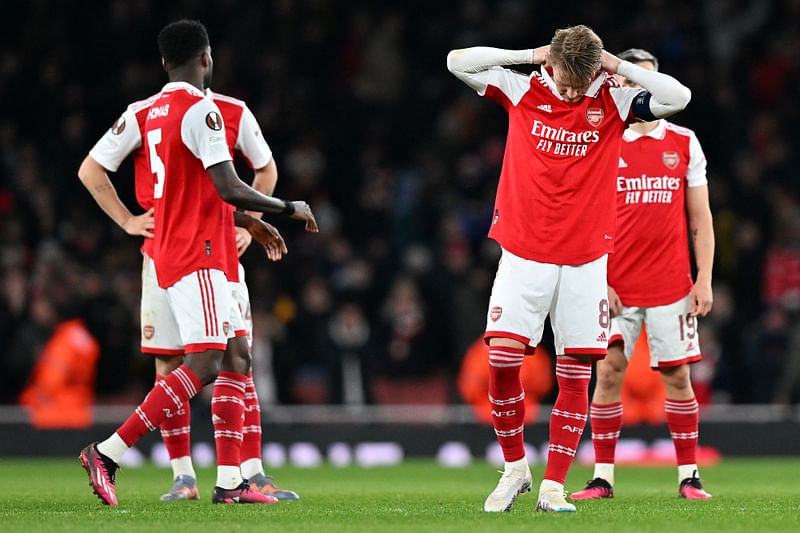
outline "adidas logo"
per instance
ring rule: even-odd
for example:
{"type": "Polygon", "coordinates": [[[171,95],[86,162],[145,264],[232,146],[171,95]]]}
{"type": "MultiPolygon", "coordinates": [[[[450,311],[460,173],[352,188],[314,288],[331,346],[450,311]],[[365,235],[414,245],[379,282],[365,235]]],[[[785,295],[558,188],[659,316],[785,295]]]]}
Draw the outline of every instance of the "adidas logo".
{"type": "Polygon", "coordinates": [[[694,350],[694,346],[693,343],[690,342],[686,347],[686,352],[694,350]]]}
{"type": "Polygon", "coordinates": [[[605,331],[603,331],[596,339],[597,342],[607,342],[607,337],[605,331]]]}
{"type": "Polygon", "coordinates": [[[212,424],[224,424],[225,422],[226,421],[214,413],[212,416],[212,424]]]}
{"type": "Polygon", "coordinates": [[[537,109],[541,110],[545,112],[550,113],[552,112],[551,105],[547,104],[542,104],[537,106],[537,109]]]}
{"type": "Polygon", "coordinates": [[[628,165],[627,164],[621,156],[619,158],[619,168],[627,168],[628,165]]]}

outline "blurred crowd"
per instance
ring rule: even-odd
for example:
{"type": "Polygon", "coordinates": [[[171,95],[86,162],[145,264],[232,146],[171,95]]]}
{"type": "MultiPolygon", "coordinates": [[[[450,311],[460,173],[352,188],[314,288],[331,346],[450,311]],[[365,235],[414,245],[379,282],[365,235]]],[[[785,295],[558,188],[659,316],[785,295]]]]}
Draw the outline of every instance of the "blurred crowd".
{"type": "MultiPolygon", "coordinates": [[[[79,316],[100,346],[95,383],[98,401],[135,403],[153,381],[152,361],[138,353],[139,244],[106,218],[77,179],[76,170],[86,153],[129,103],[157,92],[165,81],[154,38],[161,26],[179,17],[199,18],[209,27],[215,64],[214,90],[246,100],[260,122],[280,169],[276,196],[310,201],[323,232],[307,235],[295,224],[275,219],[291,251],[281,263],[271,265],[255,245],[243,256],[255,319],[255,372],[263,400],[283,403],[443,403],[460,401],[455,383],[465,351],[481,335],[499,247],[486,238],[505,141],[505,112],[466,89],[444,67],[448,50],[477,44],[524,49],[548,43],[555,28],[578,23],[592,25],[612,52],[640,46],[658,55],[663,69],[693,88],[693,102],[674,121],[695,130],[706,152],[717,242],[714,312],[701,322],[703,362],[694,367],[694,378],[708,388],[710,401],[741,403],[800,402],[800,169],[799,140],[800,1],[737,0],[543,3],[526,0],[394,1],[277,0],[270,2],[231,0],[158,2],[145,0],[54,2],[32,0],[4,5],[7,26],[0,56],[0,266],[0,331],[6,347],[0,359],[0,403],[16,403],[56,325],[79,316]]],[[[126,163],[113,179],[125,203],[134,206],[132,165],[126,163]]]]}

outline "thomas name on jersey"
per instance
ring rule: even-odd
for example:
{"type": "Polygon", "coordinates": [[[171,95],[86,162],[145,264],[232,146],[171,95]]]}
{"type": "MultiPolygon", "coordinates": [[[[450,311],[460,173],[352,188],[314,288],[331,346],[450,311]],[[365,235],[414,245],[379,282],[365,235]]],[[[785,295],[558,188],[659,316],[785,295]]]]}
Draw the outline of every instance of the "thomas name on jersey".
{"type": "Polygon", "coordinates": [[[676,177],[664,176],[653,177],[642,174],[641,177],[637,177],[631,178],[623,176],[618,176],[617,181],[617,192],[625,192],[625,204],[654,203],[671,203],[673,198],[673,191],[679,190],[682,182],[680,178],[676,177]]]}
{"type": "Polygon", "coordinates": [[[561,127],[557,128],[551,127],[536,119],[531,130],[531,134],[539,138],[536,146],[536,150],[562,156],[575,156],[582,157],[586,155],[589,143],[598,143],[600,139],[599,131],[594,130],[587,130],[579,132],[574,132],[561,127]]]}

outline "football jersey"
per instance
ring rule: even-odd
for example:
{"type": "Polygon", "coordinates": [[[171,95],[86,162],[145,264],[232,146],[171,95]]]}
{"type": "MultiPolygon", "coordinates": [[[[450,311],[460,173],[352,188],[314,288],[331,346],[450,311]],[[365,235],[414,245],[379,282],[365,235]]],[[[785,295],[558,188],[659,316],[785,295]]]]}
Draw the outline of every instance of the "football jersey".
{"type": "Polygon", "coordinates": [[[620,87],[614,78],[603,72],[597,77],[579,102],[571,103],[562,100],[547,69],[524,75],[502,67],[494,67],[472,76],[481,76],[487,86],[483,94],[505,108],[509,116],[508,134],[489,236],[514,255],[539,262],[568,265],[584,264],[612,251],[615,232],[614,182],[622,137],[626,124],[634,119],[631,108],[634,99],[643,90],[620,87]]]}
{"type": "Polygon", "coordinates": [[[661,119],[655,129],[643,135],[629,129],[625,131],[618,164],[619,170],[616,181],[617,235],[614,253],[608,257],[608,282],[626,306],[649,307],[670,304],[686,296],[692,287],[685,206],[685,188],[706,185],[706,160],[697,138],[690,130],[661,119]]]}
{"type": "MultiPolygon", "coordinates": [[[[159,95],[154,95],[146,99],[132,103],[89,152],[92,158],[109,171],[116,172],[124,159],[130,155],[134,165],[135,187],[137,202],[145,211],[153,206],[154,175],[150,168],[143,145],[141,133],[151,104],[159,95]]],[[[208,91],[207,95],[218,105],[225,125],[226,141],[230,149],[232,158],[237,152],[251,168],[257,169],[265,167],[272,158],[272,151],[263,136],[253,113],[241,100],[208,91]]],[[[142,251],[152,257],[154,239],[143,239],[142,251]]]]}
{"type": "Polygon", "coordinates": [[[150,170],[155,176],[153,192],[155,232],[153,255],[159,285],[163,288],[169,287],[186,275],[201,269],[215,269],[225,272],[230,280],[230,253],[236,254],[234,224],[230,206],[221,199],[206,169],[214,165],[232,159],[226,140],[223,120],[217,106],[199,90],[187,82],[173,82],[166,85],[150,107],[142,134],[150,170]]]}

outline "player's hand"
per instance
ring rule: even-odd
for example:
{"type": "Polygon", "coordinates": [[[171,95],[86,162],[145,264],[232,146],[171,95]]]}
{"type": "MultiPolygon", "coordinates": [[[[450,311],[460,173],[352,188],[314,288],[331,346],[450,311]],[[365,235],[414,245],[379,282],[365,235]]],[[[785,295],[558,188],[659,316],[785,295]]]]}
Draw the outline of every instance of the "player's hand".
{"type": "Polygon", "coordinates": [[[550,45],[546,45],[533,49],[533,64],[538,64],[546,66],[549,66],[550,54],[550,45]]]}
{"type": "Polygon", "coordinates": [[[707,315],[711,311],[713,303],[713,298],[711,282],[706,280],[698,279],[694,285],[690,293],[690,304],[691,302],[690,316],[696,317],[698,316],[702,317],[707,315]]]}
{"type": "Polygon", "coordinates": [[[253,238],[248,230],[237,226],[235,227],[236,235],[236,240],[238,258],[242,256],[252,242],[253,238]]]}
{"type": "Polygon", "coordinates": [[[309,205],[303,201],[293,201],[292,204],[295,210],[291,217],[291,218],[296,220],[305,221],[305,230],[311,232],[318,232],[319,230],[314,216],[309,205]]]}
{"type": "Polygon", "coordinates": [[[621,60],[614,55],[606,51],[607,50],[602,50],[601,55],[601,69],[611,74],[616,74],[621,60]]]}
{"type": "Polygon", "coordinates": [[[612,318],[619,316],[622,313],[623,307],[621,300],[614,289],[610,286],[608,286],[608,294],[609,310],[612,318]]]}
{"type": "Polygon", "coordinates": [[[248,224],[247,231],[251,236],[265,248],[269,260],[274,261],[280,260],[288,251],[285,243],[281,235],[275,227],[261,220],[257,219],[251,218],[251,222],[248,224]]]}
{"type": "Polygon", "coordinates": [[[154,238],[153,229],[154,231],[154,208],[150,208],[148,211],[140,215],[132,216],[121,224],[122,229],[128,234],[134,236],[140,236],[148,238],[154,238]]]}

